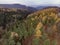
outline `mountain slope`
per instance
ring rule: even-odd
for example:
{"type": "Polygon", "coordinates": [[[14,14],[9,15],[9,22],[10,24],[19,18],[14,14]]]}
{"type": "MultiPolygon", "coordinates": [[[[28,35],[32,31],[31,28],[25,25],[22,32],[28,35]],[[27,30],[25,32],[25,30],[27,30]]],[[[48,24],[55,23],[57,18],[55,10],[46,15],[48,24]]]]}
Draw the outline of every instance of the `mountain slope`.
{"type": "Polygon", "coordinates": [[[14,8],[1,8],[0,11],[0,27],[2,24],[3,28],[1,26],[0,29],[0,38],[4,41],[0,41],[3,42],[0,44],[7,45],[5,44],[10,45],[8,44],[15,45],[13,44],[18,45],[16,44],[20,45],[20,44],[23,45],[47,45],[45,44],[50,45],[56,45],[57,42],[57,45],[60,45],[60,8],[58,7],[48,7],[50,8],[45,8],[36,12],[32,13],[33,14],[30,14],[28,12],[30,10],[22,9],[18,8],[20,9],[14,8]],[[22,20],[19,19],[21,15],[26,15],[27,12],[28,14],[30,15],[28,15],[26,19],[22,19],[22,20]],[[1,29],[5,29],[5,31],[3,30],[1,29]],[[10,43],[7,43],[8,42],[10,43]],[[18,43],[19,41],[19,44],[18,43]]]}
{"type": "Polygon", "coordinates": [[[60,45],[59,41],[60,43],[59,37],[60,39],[59,31],[60,33],[60,27],[59,29],[60,25],[59,27],[60,23],[60,13],[59,15],[60,11],[60,8],[58,7],[48,7],[50,8],[45,8],[36,12],[32,14],[28,15],[26,21],[27,19],[27,23],[28,21],[30,25],[31,24],[35,30],[35,35],[34,36],[39,39],[41,38],[40,42],[41,40],[42,42],[43,43],[39,43],[42,44],[47,40],[51,41],[49,43],[52,45],[52,43],[54,40],[58,40],[56,41],[57,43],[57,45],[60,45]],[[44,40],[45,41],[43,41],[43,40],[44,40]]]}

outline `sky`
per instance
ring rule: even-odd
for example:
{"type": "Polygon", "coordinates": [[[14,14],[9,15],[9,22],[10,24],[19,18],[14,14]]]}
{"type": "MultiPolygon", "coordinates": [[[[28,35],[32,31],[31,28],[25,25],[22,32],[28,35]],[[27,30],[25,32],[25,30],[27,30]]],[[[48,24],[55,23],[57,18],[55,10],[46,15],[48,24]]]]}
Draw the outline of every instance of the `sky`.
{"type": "Polygon", "coordinates": [[[49,4],[60,4],[60,0],[0,0],[0,4],[15,4],[13,3],[21,4],[29,6],[33,5],[31,6],[36,5],[49,4]]]}

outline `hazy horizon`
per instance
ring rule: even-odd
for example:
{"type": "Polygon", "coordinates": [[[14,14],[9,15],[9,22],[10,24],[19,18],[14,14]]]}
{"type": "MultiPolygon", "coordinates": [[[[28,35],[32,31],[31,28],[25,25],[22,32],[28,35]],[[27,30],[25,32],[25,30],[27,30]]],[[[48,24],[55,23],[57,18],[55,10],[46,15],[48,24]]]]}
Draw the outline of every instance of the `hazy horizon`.
{"type": "Polygon", "coordinates": [[[0,4],[20,4],[28,6],[32,6],[45,5],[58,5],[59,7],[60,1],[60,0],[0,0],[0,4]]]}

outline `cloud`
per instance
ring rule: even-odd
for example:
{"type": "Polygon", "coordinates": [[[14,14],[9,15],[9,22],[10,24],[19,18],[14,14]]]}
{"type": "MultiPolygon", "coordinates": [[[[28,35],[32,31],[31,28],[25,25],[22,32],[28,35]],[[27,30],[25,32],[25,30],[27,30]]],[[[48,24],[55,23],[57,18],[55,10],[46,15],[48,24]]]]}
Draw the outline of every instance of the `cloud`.
{"type": "Polygon", "coordinates": [[[31,5],[35,5],[46,4],[60,4],[60,0],[15,0],[18,2],[22,4],[31,5]]]}
{"type": "Polygon", "coordinates": [[[17,3],[27,5],[34,5],[47,4],[60,4],[60,0],[0,0],[0,4],[10,4],[17,3]]]}
{"type": "Polygon", "coordinates": [[[14,0],[0,0],[0,4],[7,4],[18,3],[18,1],[14,0]]]}

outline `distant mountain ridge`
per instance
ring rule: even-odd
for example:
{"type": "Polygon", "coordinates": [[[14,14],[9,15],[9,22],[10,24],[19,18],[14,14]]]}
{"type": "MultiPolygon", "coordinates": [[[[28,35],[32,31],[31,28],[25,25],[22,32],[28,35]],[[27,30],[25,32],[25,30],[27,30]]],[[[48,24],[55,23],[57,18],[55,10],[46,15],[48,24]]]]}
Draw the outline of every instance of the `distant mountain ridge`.
{"type": "Polygon", "coordinates": [[[34,12],[45,8],[53,7],[57,7],[59,6],[55,6],[43,5],[39,5],[35,7],[28,6],[19,4],[0,4],[0,8],[15,8],[26,9],[30,11],[30,12],[34,12]]]}
{"type": "Polygon", "coordinates": [[[59,6],[37,6],[36,9],[40,9],[49,8],[55,8],[59,6]]]}
{"type": "Polygon", "coordinates": [[[23,5],[19,4],[0,4],[0,8],[19,8],[26,9],[33,12],[37,10],[36,8],[23,5]]]}
{"type": "Polygon", "coordinates": [[[25,5],[15,4],[0,4],[0,7],[5,8],[26,8],[26,6],[25,5]]]}
{"type": "Polygon", "coordinates": [[[46,6],[37,6],[36,9],[42,9],[48,7],[46,6]]]}

